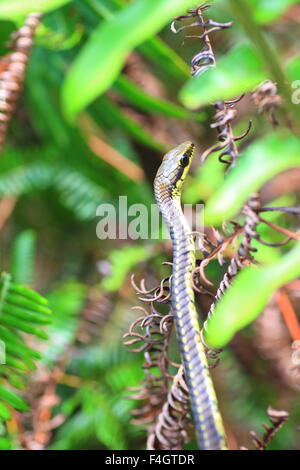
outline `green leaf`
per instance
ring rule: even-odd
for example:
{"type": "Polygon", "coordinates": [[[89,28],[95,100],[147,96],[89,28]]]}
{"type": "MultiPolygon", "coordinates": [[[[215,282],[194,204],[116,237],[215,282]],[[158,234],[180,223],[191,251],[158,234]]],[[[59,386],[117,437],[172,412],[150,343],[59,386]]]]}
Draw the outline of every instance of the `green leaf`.
{"type": "MultiPolygon", "coordinates": [[[[37,303],[43,305],[47,305],[48,303],[47,298],[46,300],[43,296],[36,292],[28,288],[23,287],[16,284],[12,282],[11,284],[10,282],[10,291],[14,293],[19,294],[24,297],[37,303]]],[[[0,287],[1,285],[1,280],[0,282],[0,287]]]]}
{"type": "Polygon", "coordinates": [[[273,292],[283,285],[297,278],[300,274],[300,245],[299,241],[290,252],[282,257],[279,261],[266,267],[253,267],[245,268],[237,277],[231,287],[224,295],[217,305],[214,314],[208,322],[207,329],[205,333],[205,339],[208,345],[215,348],[221,348],[227,344],[232,338],[236,332],[248,325],[257,318],[264,308],[273,292]]]}
{"type": "Polygon", "coordinates": [[[4,400],[15,409],[20,411],[24,411],[24,412],[28,411],[28,406],[26,402],[24,400],[11,390],[3,386],[0,386],[0,398],[4,400]]]}
{"type": "Polygon", "coordinates": [[[12,447],[12,443],[11,443],[10,439],[2,437],[0,437],[0,450],[11,450],[12,447]]]}
{"type": "Polygon", "coordinates": [[[182,80],[190,77],[190,71],[189,67],[183,59],[170,47],[159,37],[153,37],[138,47],[137,50],[145,56],[153,61],[159,68],[160,72],[163,71],[167,77],[174,79],[175,78],[182,80]]]}
{"type": "Polygon", "coordinates": [[[253,7],[253,15],[256,22],[262,24],[271,23],[275,21],[290,7],[298,3],[298,0],[248,0],[249,4],[253,7]]]}
{"type": "Polygon", "coordinates": [[[45,315],[40,313],[17,307],[10,304],[4,303],[3,307],[2,308],[2,312],[6,313],[6,314],[20,319],[26,321],[30,323],[47,324],[51,323],[52,321],[51,317],[49,315],[45,315]]]}
{"type": "Polygon", "coordinates": [[[189,178],[182,197],[183,202],[186,203],[195,204],[199,202],[199,198],[202,201],[207,201],[211,195],[215,193],[220,187],[223,183],[224,179],[224,168],[220,163],[217,158],[208,158],[203,164],[199,166],[193,178],[189,178]]]}
{"type": "Polygon", "coordinates": [[[20,357],[31,357],[37,359],[41,359],[42,355],[39,352],[32,349],[25,345],[25,344],[22,339],[20,339],[16,333],[0,325],[0,339],[6,343],[6,347],[7,349],[11,346],[12,348],[15,352],[20,354],[19,358],[20,357]]]}
{"type": "Polygon", "coordinates": [[[249,44],[242,44],[232,49],[223,57],[219,60],[216,68],[209,68],[203,73],[187,82],[181,90],[179,96],[181,102],[187,107],[191,109],[195,109],[201,106],[220,100],[230,99],[251,90],[261,82],[268,77],[263,65],[263,62],[253,46],[249,44]]]}
{"type": "Polygon", "coordinates": [[[4,19],[15,20],[24,16],[30,13],[37,12],[45,12],[53,10],[65,4],[70,2],[70,0],[2,0],[0,3],[0,18],[4,19]]]}
{"type": "Polygon", "coordinates": [[[290,60],[287,65],[287,73],[291,82],[295,81],[300,79],[300,56],[298,55],[297,55],[290,60]]]}
{"type": "MultiPolygon", "coordinates": [[[[2,420],[7,420],[11,418],[11,414],[8,408],[1,402],[0,403],[0,418],[4,419],[2,420]]],[[[1,446],[0,448],[1,450],[1,446]]]]}
{"type": "Polygon", "coordinates": [[[120,71],[129,52],[155,34],[172,18],[194,5],[194,1],[190,0],[136,0],[116,14],[113,20],[102,23],[94,32],[80,52],[66,78],[62,92],[62,100],[64,111],[68,117],[72,117],[76,114],[107,89],[115,79],[120,71]]]}
{"type": "MultiPolygon", "coordinates": [[[[168,79],[175,80],[183,80],[190,76],[190,69],[186,62],[169,46],[159,37],[152,37],[148,40],[136,48],[143,55],[151,60],[156,65],[159,72],[164,74],[168,79]]],[[[112,0],[99,3],[97,0],[88,0],[88,4],[84,4],[79,0],[76,5],[93,26],[97,20],[96,13],[98,17],[104,18],[106,20],[112,20],[115,16],[118,9],[126,7],[127,5],[126,1],[120,0],[112,0]]]]}
{"type": "Polygon", "coordinates": [[[105,96],[102,96],[97,102],[96,104],[92,106],[91,115],[96,116],[98,120],[103,120],[105,119],[109,121],[116,127],[116,126],[124,129],[134,137],[134,139],[146,146],[160,152],[166,151],[165,144],[158,141],[139,123],[122,112],[119,107],[105,96]]]}
{"type": "Polygon", "coordinates": [[[31,326],[26,322],[24,321],[7,314],[5,314],[1,313],[1,322],[5,325],[11,326],[19,330],[27,333],[32,334],[42,339],[48,339],[48,335],[43,331],[38,329],[31,326]]]}
{"type": "Polygon", "coordinates": [[[51,315],[51,309],[49,308],[36,303],[29,300],[24,297],[17,295],[8,293],[6,296],[5,300],[6,302],[15,306],[21,307],[40,313],[47,315],[51,315]]]}
{"type": "Polygon", "coordinates": [[[9,366],[15,369],[24,373],[28,372],[30,368],[26,366],[23,362],[18,359],[16,359],[7,353],[6,356],[6,362],[7,366],[9,366]]]}
{"type": "MultiPolygon", "coordinates": [[[[23,384],[22,379],[30,370],[34,370],[36,367],[33,359],[40,359],[42,354],[26,346],[22,332],[32,334],[44,339],[48,338],[45,332],[34,327],[35,324],[44,324],[50,322],[50,309],[46,307],[47,301],[41,296],[35,292],[11,282],[11,276],[7,273],[2,273],[0,283],[0,340],[4,342],[5,346],[5,364],[0,367],[0,375],[10,384],[16,388],[23,389],[23,384]]],[[[15,393],[4,387],[0,388],[0,398],[15,408],[24,411],[28,409],[25,403],[15,393]]]]}
{"type": "Polygon", "coordinates": [[[202,118],[202,114],[194,115],[189,111],[167,100],[151,96],[140,88],[133,82],[124,75],[120,75],[112,87],[125,98],[130,103],[140,109],[151,113],[155,113],[177,118],[181,119],[202,118]]]}
{"type": "Polygon", "coordinates": [[[249,196],[263,185],[267,181],[279,173],[289,168],[300,166],[300,144],[298,139],[288,131],[273,133],[249,146],[241,157],[236,167],[231,171],[221,187],[215,192],[209,200],[205,209],[205,223],[211,225],[216,225],[221,223],[224,219],[229,219],[238,212],[249,196]]]}
{"type": "Polygon", "coordinates": [[[143,246],[125,246],[120,250],[115,250],[111,251],[109,255],[109,259],[111,263],[111,270],[112,274],[103,279],[101,283],[101,287],[108,291],[117,291],[122,285],[129,271],[140,262],[145,260],[151,256],[151,251],[143,246]]]}

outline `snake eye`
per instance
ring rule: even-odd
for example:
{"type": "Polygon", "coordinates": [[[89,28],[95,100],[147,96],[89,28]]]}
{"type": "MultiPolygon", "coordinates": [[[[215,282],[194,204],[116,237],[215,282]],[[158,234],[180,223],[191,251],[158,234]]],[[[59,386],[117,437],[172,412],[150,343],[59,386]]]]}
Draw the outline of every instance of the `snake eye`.
{"type": "Polygon", "coordinates": [[[189,156],[184,155],[181,159],[180,162],[182,167],[186,167],[189,163],[190,159],[189,156]]]}

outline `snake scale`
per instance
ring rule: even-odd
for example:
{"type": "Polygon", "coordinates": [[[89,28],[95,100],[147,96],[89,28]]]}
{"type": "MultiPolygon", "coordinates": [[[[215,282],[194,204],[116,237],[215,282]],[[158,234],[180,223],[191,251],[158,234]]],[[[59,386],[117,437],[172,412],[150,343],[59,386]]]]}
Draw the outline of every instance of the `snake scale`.
{"type": "Polygon", "coordinates": [[[181,206],[181,193],[183,184],[190,167],[194,151],[194,143],[187,141],[165,154],[154,181],[154,192],[156,201],[169,231],[173,247],[173,267],[171,288],[172,306],[181,356],[184,365],[185,375],[190,395],[192,411],[199,448],[203,450],[219,450],[226,449],[226,441],[221,416],[218,409],[217,399],[208,366],[204,347],[202,343],[197,312],[195,307],[194,294],[191,281],[192,272],[195,266],[195,247],[190,228],[184,216],[181,206]]]}

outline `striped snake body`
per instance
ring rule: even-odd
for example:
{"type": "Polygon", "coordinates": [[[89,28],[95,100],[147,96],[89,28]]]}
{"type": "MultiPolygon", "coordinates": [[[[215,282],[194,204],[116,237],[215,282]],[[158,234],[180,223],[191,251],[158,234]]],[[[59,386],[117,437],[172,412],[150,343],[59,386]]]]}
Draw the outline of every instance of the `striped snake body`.
{"type": "Polygon", "coordinates": [[[172,308],[175,320],[177,335],[187,383],[189,391],[197,438],[200,449],[205,450],[217,450],[226,449],[226,444],[222,421],[218,408],[215,392],[209,371],[205,351],[201,339],[200,331],[191,280],[192,272],[195,266],[195,246],[191,231],[182,211],[180,199],[183,183],[188,172],[194,152],[194,145],[190,142],[185,142],[166,154],[154,180],[154,192],[157,203],[169,231],[173,246],[172,299],[172,308]]]}

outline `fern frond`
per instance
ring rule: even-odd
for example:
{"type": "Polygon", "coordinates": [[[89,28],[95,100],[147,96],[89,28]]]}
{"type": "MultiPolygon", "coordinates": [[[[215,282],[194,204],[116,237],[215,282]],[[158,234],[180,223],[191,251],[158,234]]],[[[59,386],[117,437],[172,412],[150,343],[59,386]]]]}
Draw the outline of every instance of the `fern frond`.
{"type": "Polygon", "coordinates": [[[52,187],[58,194],[60,202],[72,212],[78,220],[83,220],[91,219],[95,217],[97,207],[104,199],[107,203],[107,195],[102,188],[83,174],[64,165],[43,163],[37,162],[14,168],[4,173],[0,178],[0,196],[19,196],[33,192],[47,189],[52,187]]]}
{"type": "Polygon", "coordinates": [[[44,330],[39,327],[51,322],[51,311],[47,305],[47,300],[39,294],[29,289],[11,281],[11,276],[6,273],[2,273],[0,280],[0,345],[2,354],[0,358],[2,363],[0,367],[0,417],[4,420],[9,419],[10,412],[7,405],[20,411],[26,411],[28,407],[24,400],[8,387],[9,384],[15,388],[22,389],[25,376],[29,372],[35,369],[35,360],[42,358],[40,353],[31,348],[26,344],[23,333],[28,333],[42,339],[47,339],[48,337],[44,330]]]}

